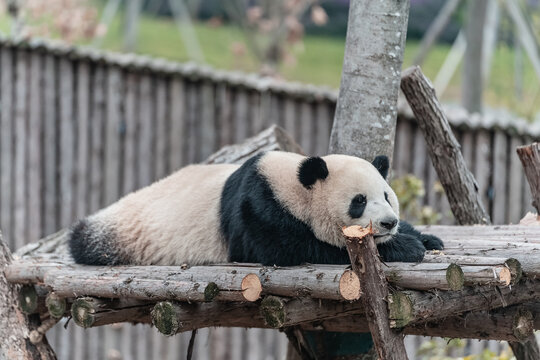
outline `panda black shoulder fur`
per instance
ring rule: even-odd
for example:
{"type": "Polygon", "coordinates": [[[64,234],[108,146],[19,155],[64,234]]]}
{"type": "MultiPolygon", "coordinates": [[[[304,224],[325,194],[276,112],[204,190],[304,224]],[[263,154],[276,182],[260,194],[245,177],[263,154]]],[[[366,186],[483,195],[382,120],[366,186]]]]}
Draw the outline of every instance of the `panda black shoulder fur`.
{"type": "Polygon", "coordinates": [[[379,156],[371,163],[355,157],[343,155],[330,155],[323,157],[307,157],[287,152],[267,152],[251,158],[242,165],[191,165],[147,187],[128,195],[106,208],[76,223],[71,229],[69,241],[71,252],[76,262],[93,265],[139,264],[144,265],[177,265],[188,263],[193,265],[231,261],[261,263],[265,265],[295,265],[306,263],[347,264],[349,260],[341,230],[343,226],[356,225],[367,226],[372,222],[380,255],[384,261],[398,261],[417,262],[422,260],[426,249],[443,249],[442,241],[434,236],[422,234],[405,222],[399,222],[399,207],[397,197],[386,181],[389,165],[387,157],[379,156]]]}

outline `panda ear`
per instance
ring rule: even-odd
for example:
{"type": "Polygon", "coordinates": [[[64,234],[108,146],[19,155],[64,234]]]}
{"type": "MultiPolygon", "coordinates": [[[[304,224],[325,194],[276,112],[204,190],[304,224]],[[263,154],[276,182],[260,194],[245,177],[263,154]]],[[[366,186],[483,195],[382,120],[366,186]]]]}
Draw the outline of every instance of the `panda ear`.
{"type": "Polygon", "coordinates": [[[384,179],[386,179],[388,174],[389,166],[389,160],[387,156],[383,155],[379,155],[373,160],[372,165],[377,169],[384,179]]]}
{"type": "Polygon", "coordinates": [[[317,180],[325,180],[329,173],[326,163],[322,158],[318,157],[309,157],[302,161],[298,170],[298,178],[299,180],[305,188],[309,189],[315,184],[317,180]]]}

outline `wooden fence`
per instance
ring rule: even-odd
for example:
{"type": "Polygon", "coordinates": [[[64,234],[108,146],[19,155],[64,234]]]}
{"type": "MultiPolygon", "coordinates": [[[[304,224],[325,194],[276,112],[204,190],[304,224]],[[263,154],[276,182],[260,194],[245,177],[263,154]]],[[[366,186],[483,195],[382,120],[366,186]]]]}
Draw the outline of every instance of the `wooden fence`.
{"type": "MultiPolygon", "coordinates": [[[[0,229],[12,249],[51,233],[113,202],[123,195],[151,183],[186,164],[200,161],[224,145],[239,142],[275,123],[285,128],[309,154],[323,155],[327,150],[337,93],[331,89],[281,82],[252,75],[219,71],[191,64],[180,64],[138,56],[110,54],[34,41],[15,43],[0,37],[0,229]]],[[[495,223],[516,222],[530,208],[528,190],[519,161],[513,148],[540,139],[540,129],[518,121],[506,122],[497,118],[471,117],[457,111],[451,111],[450,119],[469,165],[476,177],[481,191],[495,223]]],[[[166,358],[165,352],[175,359],[180,348],[185,346],[186,338],[166,340],[159,335],[151,335],[148,327],[126,327],[120,330],[113,328],[72,331],[70,336],[59,326],[53,336],[60,359],[122,358],[127,359],[166,358]]],[[[242,329],[227,330],[217,329],[199,335],[199,359],[241,359],[280,358],[285,352],[285,338],[274,331],[254,330],[247,333],[242,329]],[[209,340],[214,345],[204,347],[209,340]]],[[[424,180],[426,187],[425,203],[446,215],[442,222],[452,222],[444,194],[433,191],[437,177],[430,163],[422,136],[413,118],[402,110],[398,122],[394,162],[395,176],[411,173],[424,180]]]]}

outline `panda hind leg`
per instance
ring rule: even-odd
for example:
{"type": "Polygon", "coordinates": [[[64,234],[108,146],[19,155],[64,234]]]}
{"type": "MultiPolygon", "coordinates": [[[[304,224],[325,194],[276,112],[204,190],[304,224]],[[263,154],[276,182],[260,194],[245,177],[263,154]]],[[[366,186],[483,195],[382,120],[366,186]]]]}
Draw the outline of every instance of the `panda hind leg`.
{"type": "Polygon", "coordinates": [[[444,246],[443,241],[437,237],[433,235],[420,233],[419,231],[415,229],[412,225],[405,221],[400,221],[399,227],[398,234],[406,234],[414,237],[421,241],[424,246],[426,250],[443,250],[444,246]]]}

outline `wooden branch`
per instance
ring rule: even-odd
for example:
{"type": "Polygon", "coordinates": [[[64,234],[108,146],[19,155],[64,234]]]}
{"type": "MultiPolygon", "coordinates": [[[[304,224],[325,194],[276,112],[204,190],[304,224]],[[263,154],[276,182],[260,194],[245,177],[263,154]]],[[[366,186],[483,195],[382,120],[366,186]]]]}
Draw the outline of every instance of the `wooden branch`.
{"type": "Polygon", "coordinates": [[[353,269],[358,276],[363,287],[362,292],[361,301],[366,314],[370,330],[379,358],[384,359],[407,359],[402,335],[390,329],[389,325],[388,308],[385,302],[388,297],[388,289],[386,279],[382,270],[382,266],[379,260],[376,246],[371,228],[365,229],[358,226],[352,226],[344,229],[344,233],[347,238],[346,245],[353,269]]]}
{"type": "Polygon", "coordinates": [[[461,224],[490,224],[489,216],[482,204],[477,184],[472,174],[467,168],[458,143],[453,134],[447,119],[437,98],[433,87],[417,66],[408,69],[403,72],[401,80],[401,88],[406,97],[408,102],[411,107],[426,141],[430,157],[447,196],[453,213],[457,221],[461,224]]]}
{"type": "Polygon", "coordinates": [[[34,344],[28,337],[31,332],[39,327],[40,323],[38,314],[27,317],[21,311],[19,300],[20,286],[9,283],[3,273],[4,268],[11,263],[12,259],[9,249],[3,241],[0,232],[0,353],[4,359],[17,359],[30,360],[38,358],[44,360],[51,359],[56,359],[54,352],[48,343],[46,338],[42,335],[34,344]]]}
{"type": "Polygon", "coordinates": [[[536,142],[530,145],[518,147],[516,150],[524,169],[525,174],[531,190],[532,198],[532,205],[536,210],[538,215],[540,216],[540,143],[536,142]]]}
{"type": "Polygon", "coordinates": [[[77,325],[86,328],[111,324],[121,322],[144,323],[150,323],[150,312],[152,308],[152,304],[147,303],[130,299],[120,299],[108,300],[89,297],[84,297],[75,299],[71,307],[71,314],[74,321],[77,325]]]}
{"type": "Polygon", "coordinates": [[[276,125],[272,126],[253,137],[246,140],[243,143],[224,147],[217,152],[208,157],[203,163],[208,164],[222,163],[241,164],[253,156],[260,152],[278,150],[298,153],[303,154],[301,147],[296,143],[292,137],[288,135],[284,129],[276,125]]]}
{"type": "Polygon", "coordinates": [[[430,321],[452,316],[458,313],[473,311],[493,309],[537,300],[540,295],[540,283],[536,281],[522,282],[512,287],[503,288],[488,286],[466,288],[459,292],[438,292],[432,293],[412,291],[396,291],[389,296],[390,319],[391,328],[400,328],[412,324],[429,320],[430,321]]]}
{"type": "Polygon", "coordinates": [[[401,68],[406,35],[410,1],[378,1],[352,0],[350,4],[346,44],[339,95],[331,134],[329,152],[358,156],[371,161],[378,155],[385,155],[392,160],[397,112],[397,103],[401,68]]]}

